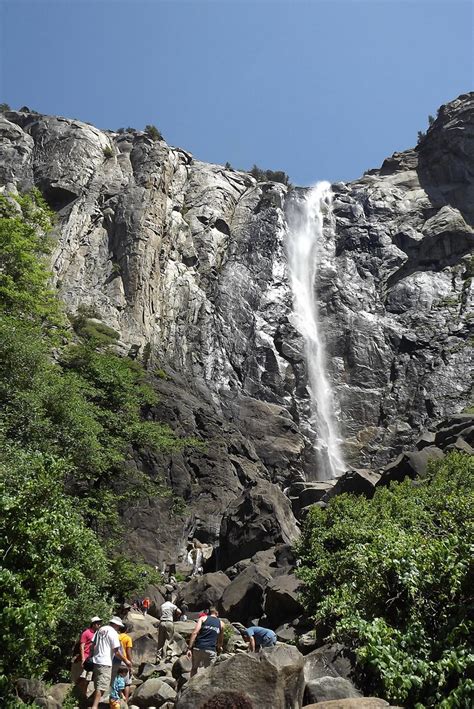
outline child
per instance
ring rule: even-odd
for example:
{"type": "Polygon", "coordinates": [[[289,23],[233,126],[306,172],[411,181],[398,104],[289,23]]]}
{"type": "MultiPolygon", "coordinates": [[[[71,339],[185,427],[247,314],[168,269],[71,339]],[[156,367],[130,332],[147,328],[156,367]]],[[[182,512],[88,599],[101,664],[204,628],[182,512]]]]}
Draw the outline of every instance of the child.
{"type": "Polygon", "coordinates": [[[123,697],[123,691],[125,687],[125,679],[129,669],[125,666],[120,666],[117,675],[114,680],[111,687],[110,691],[109,700],[109,705],[110,709],[120,709],[121,705],[121,700],[123,697]]]}

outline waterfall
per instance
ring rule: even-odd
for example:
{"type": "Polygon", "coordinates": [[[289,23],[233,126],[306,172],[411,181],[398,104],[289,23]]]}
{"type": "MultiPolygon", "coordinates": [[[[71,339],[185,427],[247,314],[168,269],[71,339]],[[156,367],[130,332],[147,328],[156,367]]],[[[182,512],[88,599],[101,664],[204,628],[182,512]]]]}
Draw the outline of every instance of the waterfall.
{"type": "Polygon", "coordinates": [[[329,182],[319,182],[307,193],[304,203],[296,205],[289,216],[288,240],[287,244],[290,278],[293,295],[294,325],[304,338],[311,409],[310,425],[316,435],[315,446],[319,464],[318,477],[324,479],[334,478],[343,473],[346,468],[340,446],[334,407],[334,397],[327,372],[323,335],[316,295],[316,288],[322,253],[325,247],[324,224],[324,212],[330,217],[332,208],[332,192],[329,182]]]}

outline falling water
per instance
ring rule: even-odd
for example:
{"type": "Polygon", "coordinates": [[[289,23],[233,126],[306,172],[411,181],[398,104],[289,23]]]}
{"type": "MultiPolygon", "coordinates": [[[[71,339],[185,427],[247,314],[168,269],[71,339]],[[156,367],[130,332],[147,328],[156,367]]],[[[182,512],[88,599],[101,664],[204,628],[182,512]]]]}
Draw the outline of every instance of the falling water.
{"type": "Polygon", "coordinates": [[[315,444],[318,455],[320,471],[318,477],[326,479],[337,477],[346,469],[341,451],[334,410],[334,398],[326,368],[326,362],[322,330],[316,297],[315,287],[324,243],[324,211],[330,216],[332,207],[332,194],[329,182],[318,182],[307,194],[304,203],[296,206],[289,218],[288,243],[288,255],[291,284],[293,293],[295,324],[297,329],[304,338],[311,406],[311,426],[317,436],[315,444]]]}

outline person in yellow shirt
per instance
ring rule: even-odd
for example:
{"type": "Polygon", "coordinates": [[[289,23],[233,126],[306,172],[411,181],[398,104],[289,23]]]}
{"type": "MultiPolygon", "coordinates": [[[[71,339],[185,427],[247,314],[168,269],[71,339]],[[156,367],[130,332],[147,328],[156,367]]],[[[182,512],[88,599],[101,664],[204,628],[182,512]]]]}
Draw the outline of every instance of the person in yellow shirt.
{"type": "MultiPolygon", "coordinates": [[[[132,654],[133,642],[131,636],[126,632],[129,631],[129,627],[125,625],[121,633],[119,633],[119,640],[121,644],[121,651],[124,657],[126,657],[132,664],[132,654]]],[[[132,672],[131,667],[126,676],[124,674],[125,686],[123,693],[126,702],[128,702],[131,689],[132,672]]],[[[112,670],[112,685],[120,667],[120,661],[114,662],[112,670]]]]}

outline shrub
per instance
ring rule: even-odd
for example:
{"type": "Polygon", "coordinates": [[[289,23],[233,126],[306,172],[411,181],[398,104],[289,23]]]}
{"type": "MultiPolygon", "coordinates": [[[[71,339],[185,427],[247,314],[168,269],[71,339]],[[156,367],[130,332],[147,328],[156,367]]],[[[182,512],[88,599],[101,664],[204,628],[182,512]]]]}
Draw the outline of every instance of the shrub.
{"type": "Polygon", "coordinates": [[[281,171],[263,170],[256,165],[254,165],[250,171],[250,174],[259,182],[272,181],[281,183],[287,185],[289,184],[289,180],[288,176],[285,172],[281,171]]]}
{"type": "Polygon", "coordinates": [[[105,146],[103,150],[103,154],[106,159],[109,159],[113,157],[114,156],[114,152],[111,146],[105,146]]]}
{"type": "Polygon", "coordinates": [[[9,104],[4,102],[2,103],[0,103],[0,113],[4,113],[11,110],[11,108],[9,104]]]}
{"type": "Polygon", "coordinates": [[[314,618],[320,636],[329,632],[333,638],[350,644],[356,652],[359,679],[366,693],[378,693],[391,701],[408,705],[449,707],[468,706],[474,683],[468,676],[468,668],[474,658],[470,654],[469,634],[473,629],[469,613],[470,583],[472,579],[473,512],[474,506],[474,458],[457,452],[432,465],[427,478],[415,482],[408,480],[377,491],[373,499],[344,495],[333,499],[325,510],[314,508],[309,513],[298,549],[302,563],[300,574],[305,583],[304,600],[307,609],[314,618]]]}
{"type": "Polygon", "coordinates": [[[151,139],[155,141],[159,141],[163,140],[163,137],[161,133],[156,126],[150,124],[145,127],[145,132],[151,139]]]}

